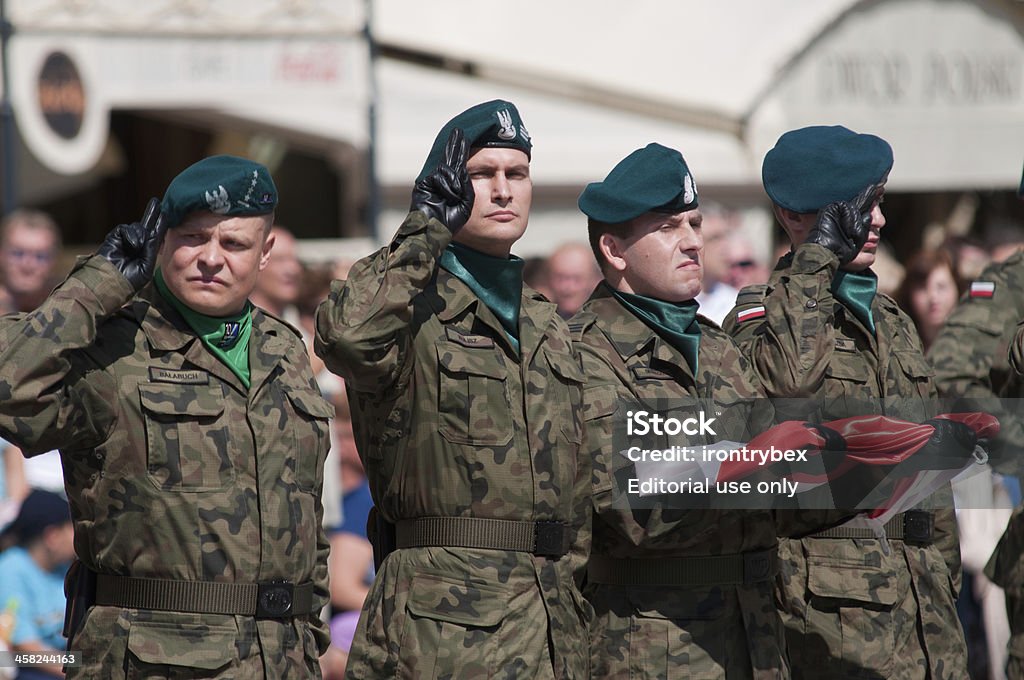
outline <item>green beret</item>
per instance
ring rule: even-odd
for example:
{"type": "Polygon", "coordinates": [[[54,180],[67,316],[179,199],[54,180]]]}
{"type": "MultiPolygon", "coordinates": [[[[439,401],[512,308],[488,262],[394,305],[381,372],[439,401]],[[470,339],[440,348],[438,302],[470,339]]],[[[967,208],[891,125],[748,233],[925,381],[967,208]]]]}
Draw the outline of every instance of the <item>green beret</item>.
{"type": "Polygon", "coordinates": [[[813,213],[833,202],[852,200],[871,184],[878,184],[886,178],[893,164],[893,148],[884,140],[871,134],[859,134],[841,126],[812,126],[791,131],[782,135],[763,160],[762,175],[765,190],[775,204],[798,213],[813,213]]]}
{"type": "Polygon", "coordinates": [[[581,211],[589,217],[604,223],[615,224],[626,222],[648,211],[674,214],[696,208],[698,204],[697,188],[683,156],[679,152],[656,143],[652,143],[633,152],[615,166],[603,181],[589,184],[579,196],[578,205],[581,211]]]}
{"type": "Polygon", "coordinates": [[[486,147],[511,148],[521,150],[530,158],[532,146],[531,138],[514,104],[501,100],[494,100],[476,105],[459,114],[446,123],[436,137],[426,160],[417,178],[417,182],[433,172],[440,164],[443,158],[445,146],[451,132],[456,127],[462,129],[468,148],[472,149],[486,147]]]}
{"type": "Polygon", "coordinates": [[[268,169],[264,166],[248,159],[227,155],[219,155],[206,158],[191,165],[175,177],[167,188],[162,203],[161,210],[169,228],[180,224],[188,214],[198,211],[208,211],[216,214],[232,216],[251,216],[268,214],[274,211],[278,200],[277,190],[268,169]]]}

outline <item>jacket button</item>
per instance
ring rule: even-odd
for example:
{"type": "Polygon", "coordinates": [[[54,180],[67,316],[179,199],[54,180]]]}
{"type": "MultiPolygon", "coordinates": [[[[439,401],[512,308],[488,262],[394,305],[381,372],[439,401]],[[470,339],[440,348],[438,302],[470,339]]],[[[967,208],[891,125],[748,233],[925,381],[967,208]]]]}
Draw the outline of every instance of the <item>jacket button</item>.
{"type": "Polygon", "coordinates": [[[808,309],[815,309],[817,306],[817,301],[813,299],[808,299],[804,306],[808,309]]]}

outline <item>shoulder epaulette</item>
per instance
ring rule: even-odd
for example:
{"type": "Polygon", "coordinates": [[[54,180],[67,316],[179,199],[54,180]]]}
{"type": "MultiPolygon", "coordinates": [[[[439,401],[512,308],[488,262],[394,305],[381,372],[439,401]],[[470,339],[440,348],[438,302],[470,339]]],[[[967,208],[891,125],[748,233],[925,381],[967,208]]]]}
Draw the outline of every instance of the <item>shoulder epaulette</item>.
{"type": "Polygon", "coordinates": [[[757,284],[743,287],[737,295],[736,305],[739,306],[750,304],[758,304],[762,303],[767,295],[770,286],[767,284],[757,284]]]}

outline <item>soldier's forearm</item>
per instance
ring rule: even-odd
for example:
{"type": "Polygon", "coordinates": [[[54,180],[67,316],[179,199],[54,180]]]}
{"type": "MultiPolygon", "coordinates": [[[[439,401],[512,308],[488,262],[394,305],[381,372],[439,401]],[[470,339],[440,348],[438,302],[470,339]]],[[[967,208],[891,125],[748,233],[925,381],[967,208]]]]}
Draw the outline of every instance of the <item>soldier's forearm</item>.
{"type": "Polygon", "coordinates": [[[390,245],[373,256],[357,263],[344,283],[335,282],[331,295],[318,309],[314,349],[330,370],[352,382],[356,390],[377,392],[388,387],[396,378],[405,355],[414,298],[423,292],[433,278],[441,255],[451,239],[451,234],[443,225],[419,212],[409,214],[390,245]]]}
{"type": "Polygon", "coordinates": [[[834,331],[832,327],[834,300],[831,290],[832,280],[838,268],[838,261],[833,253],[818,245],[806,244],[797,248],[790,270],[765,298],[764,328],[743,349],[750,352],[753,366],[767,394],[776,397],[797,397],[815,393],[821,385],[834,348],[834,331]]]}
{"type": "MultiPolygon", "coordinates": [[[[133,294],[133,289],[120,273],[104,259],[96,256],[79,262],[69,277],[32,313],[0,320],[0,390],[5,392],[0,402],[0,430],[28,454],[49,448],[55,443],[67,445],[83,436],[96,435],[106,424],[106,413],[90,412],[89,418],[73,418],[71,410],[82,406],[70,397],[68,376],[72,369],[71,353],[94,344],[99,324],[123,305],[133,294]]],[[[96,395],[110,386],[98,376],[87,387],[96,395]]]]}

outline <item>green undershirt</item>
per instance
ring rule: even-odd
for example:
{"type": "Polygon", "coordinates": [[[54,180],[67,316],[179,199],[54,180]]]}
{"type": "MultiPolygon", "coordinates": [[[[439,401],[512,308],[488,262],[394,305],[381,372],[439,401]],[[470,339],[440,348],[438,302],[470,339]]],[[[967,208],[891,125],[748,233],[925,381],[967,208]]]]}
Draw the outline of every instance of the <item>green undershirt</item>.
{"type": "Polygon", "coordinates": [[[842,303],[874,334],[875,330],[871,307],[877,291],[878,281],[877,276],[869,270],[862,272],[851,272],[839,270],[833,279],[831,289],[834,297],[842,303]]]}

